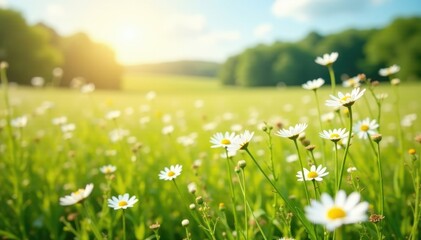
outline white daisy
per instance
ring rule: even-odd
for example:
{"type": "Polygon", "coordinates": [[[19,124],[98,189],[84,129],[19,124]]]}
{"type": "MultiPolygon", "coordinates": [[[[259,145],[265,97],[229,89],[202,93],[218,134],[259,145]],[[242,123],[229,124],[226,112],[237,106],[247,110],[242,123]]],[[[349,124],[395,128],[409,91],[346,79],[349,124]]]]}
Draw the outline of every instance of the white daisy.
{"type": "Polygon", "coordinates": [[[11,126],[12,126],[16,128],[24,128],[27,124],[28,119],[27,116],[22,116],[11,120],[11,126]]]}
{"type": "Polygon", "coordinates": [[[368,118],[358,122],[354,125],[354,131],[359,135],[357,136],[361,139],[367,139],[369,135],[372,135],[377,133],[377,129],[379,126],[379,125],[375,119],[371,120],[368,118]]]}
{"type": "Polygon", "coordinates": [[[100,171],[104,174],[110,174],[115,172],[117,168],[116,166],[112,165],[105,165],[101,167],[100,166],[100,171]]]}
{"type": "Polygon", "coordinates": [[[296,139],[300,134],[304,132],[308,125],[305,123],[302,123],[298,124],[294,125],[296,126],[291,126],[287,129],[281,129],[276,132],[275,135],[291,139],[296,139]]]}
{"type": "Polygon", "coordinates": [[[367,202],[360,202],[360,195],[357,191],[352,193],[347,197],[344,190],[339,190],[334,200],[332,197],[326,193],[321,194],[321,201],[312,200],[310,206],[305,207],[306,216],[311,222],[324,225],[328,231],[332,231],[337,228],[344,224],[350,224],[365,221],[367,220],[366,210],[367,212],[369,205],[367,202]]]}
{"type": "Polygon", "coordinates": [[[327,53],[322,56],[324,57],[317,57],[315,60],[316,63],[322,65],[327,66],[333,64],[337,59],[339,54],[336,52],[332,52],[331,54],[327,54],[327,53]]]}
{"type": "Polygon", "coordinates": [[[326,81],[321,78],[316,79],[307,81],[305,84],[302,84],[302,87],[307,90],[316,90],[322,86],[325,82],[326,81]]]}
{"type": "Polygon", "coordinates": [[[396,73],[400,71],[400,67],[397,65],[395,64],[387,68],[383,68],[379,70],[379,75],[382,76],[389,76],[396,73]]]}
{"type": "Polygon", "coordinates": [[[314,180],[317,181],[321,181],[323,180],[322,176],[323,177],[329,174],[329,172],[326,172],[326,167],[324,167],[321,165],[320,165],[316,168],[315,164],[314,166],[313,164],[310,169],[310,170],[303,168],[303,171],[299,171],[297,172],[296,176],[298,181],[310,181],[314,180]],[[304,179],[303,177],[303,173],[304,171],[304,179]]]}
{"type": "Polygon", "coordinates": [[[125,195],[120,195],[117,197],[114,196],[110,199],[108,199],[108,205],[109,207],[114,209],[115,210],[122,209],[126,209],[130,207],[133,207],[134,205],[138,200],[135,195],[129,198],[129,194],[127,193],[123,194],[125,195]]]}
{"type": "Polygon", "coordinates": [[[93,189],[94,186],[91,182],[89,185],[88,183],[84,189],[80,189],[74,192],[69,195],[60,198],[60,205],[65,206],[72,205],[78,203],[82,201],[90,195],[93,189]]]}
{"type": "Polygon", "coordinates": [[[89,84],[84,84],[80,89],[81,93],[85,93],[85,94],[93,92],[95,89],[95,85],[92,83],[87,83],[89,84]]]}
{"type": "Polygon", "coordinates": [[[326,130],[323,130],[323,132],[319,133],[319,136],[322,138],[330,140],[333,142],[336,142],[340,140],[348,137],[349,132],[346,132],[346,129],[344,128],[340,129],[326,130]]]}
{"type": "Polygon", "coordinates": [[[233,143],[233,142],[235,138],[236,134],[234,133],[225,132],[225,134],[218,132],[211,137],[210,141],[213,145],[212,144],[211,148],[217,148],[221,147],[222,148],[226,148],[233,143]]]}
{"type": "Polygon", "coordinates": [[[321,117],[322,122],[329,122],[333,121],[334,117],[335,117],[334,112],[327,112],[329,113],[322,114],[321,117]]]}
{"type": "Polygon", "coordinates": [[[37,76],[38,77],[33,77],[31,80],[31,82],[32,86],[36,87],[40,87],[44,86],[45,81],[44,78],[37,76]]]}
{"type": "Polygon", "coordinates": [[[361,84],[361,75],[356,75],[358,76],[355,76],[344,81],[342,84],[343,87],[351,87],[355,88],[360,86],[361,84]]]}
{"type": "Polygon", "coordinates": [[[164,127],[163,127],[161,131],[163,135],[169,135],[174,132],[174,126],[172,125],[168,125],[164,127]]]}
{"type": "Polygon", "coordinates": [[[120,117],[121,116],[121,112],[118,110],[112,110],[114,111],[110,111],[106,114],[105,118],[109,120],[114,120],[120,117]]]}
{"type": "Polygon", "coordinates": [[[253,137],[254,133],[247,130],[245,130],[245,132],[241,134],[236,136],[233,141],[232,144],[227,147],[227,151],[230,152],[235,152],[239,150],[243,150],[247,149],[249,143],[253,137]]]}
{"type": "Polygon", "coordinates": [[[348,107],[353,105],[355,101],[359,99],[365,93],[366,89],[361,90],[361,92],[359,88],[354,88],[351,93],[348,93],[344,94],[341,92],[338,93],[338,97],[331,95],[330,94],[331,99],[325,101],[326,106],[329,106],[337,108],[341,106],[343,106],[348,107]]]}
{"type": "Polygon", "coordinates": [[[172,180],[174,179],[181,174],[182,170],[182,165],[176,164],[178,165],[174,165],[170,166],[170,168],[165,167],[165,169],[161,171],[160,171],[159,175],[159,179],[164,180],[172,180]]]}

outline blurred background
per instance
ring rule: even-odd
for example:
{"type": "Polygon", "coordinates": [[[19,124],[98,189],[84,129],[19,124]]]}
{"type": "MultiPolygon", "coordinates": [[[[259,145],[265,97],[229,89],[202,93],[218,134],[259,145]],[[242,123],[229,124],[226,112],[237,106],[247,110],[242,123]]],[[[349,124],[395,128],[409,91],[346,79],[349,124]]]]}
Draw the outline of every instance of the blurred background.
{"type": "Polygon", "coordinates": [[[339,53],[339,60],[334,64],[335,72],[339,75],[338,82],[364,72],[369,78],[378,79],[378,69],[396,64],[402,67],[397,76],[403,81],[421,81],[421,0],[285,0],[248,2],[237,0],[230,1],[158,0],[39,0],[32,2],[25,0],[0,0],[0,61],[9,62],[9,81],[22,85],[34,85],[41,78],[42,85],[67,87],[76,82],[94,83],[97,88],[110,89],[126,88],[125,81],[144,82],[159,78],[172,79],[186,78],[198,81],[218,81],[220,85],[243,86],[288,86],[302,84],[308,80],[320,77],[328,79],[328,73],[324,67],[314,63],[315,57],[335,51],[339,53]]]}

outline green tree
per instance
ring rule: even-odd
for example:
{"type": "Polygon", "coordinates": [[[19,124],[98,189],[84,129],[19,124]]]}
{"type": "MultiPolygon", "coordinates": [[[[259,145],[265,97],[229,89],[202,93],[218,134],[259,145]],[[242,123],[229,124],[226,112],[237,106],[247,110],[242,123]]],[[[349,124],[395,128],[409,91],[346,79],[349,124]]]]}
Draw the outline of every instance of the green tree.
{"type": "Polygon", "coordinates": [[[116,62],[114,53],[108,46],[101,44],[92,42],[86,34],[82,33],[80,33],[64,38],[62,41],[62,48],[64,59],[63,69],[64,73],[62,83],[64,86],[68,86],[73,78],[80,77],[84,78],[86,82],[93,82],[98,88],[113,89],[117,89],[120,87],[120,83],[122,71],[122,67],[116,62]]]}
{"type": "Polygon", "coordinates": [[[236,70],[239,59],[239,56],[231,56],[233,57],[229,57],[221,67],[218,74],[222,84],[225,85],[236,85],[237,81],[236,76],[236,70]]]}
{"type": "Polygon", "coordinates": [[[51,37],[48,31],[38,26],[29,26],[19,12],[0,8],[0,61],[5,61],[9,63],[9,68],[8,73],[10,81],[16,82],[22,84],[29,84],[32,77],[36,76],[40,76],[46,79],[46,80],[51,79],[51,73],[53,69],[61,64],[62,60],[62,56],[59,50],[49,44],[50,38],[51,37]]]}
{"type": "Polygon", "coordinates": [[[421,58],[421,17],[413,17],[411,18],[400,18],[393,21],[390,25],[376,33],[376,34],[369,39],[365,48],[367,59],[367,67],[371,69],[377,69],[387,67],[391,65],[396,64],[401,66],[401,70],[398,74],[402,81],[419,79],[421,75],[421,68],[419,67],[421,58]]]}

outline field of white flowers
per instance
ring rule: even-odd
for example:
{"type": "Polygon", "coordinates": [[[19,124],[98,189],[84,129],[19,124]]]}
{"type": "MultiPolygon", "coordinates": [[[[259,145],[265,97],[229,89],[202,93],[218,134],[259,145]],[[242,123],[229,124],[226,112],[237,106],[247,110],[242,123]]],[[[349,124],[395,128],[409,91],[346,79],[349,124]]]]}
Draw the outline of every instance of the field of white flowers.
{"type": "Polygon", "coordinates": [[[328,84],[335,76],[333,63],[338,56],[333,53],[317,59],[317,63],[326,66],[331,80],[315,79],[298,88],[266,89],[205,89],[195,92],[183,91],[183,85],[177,91],[160,93],[159,88],[144,92],[119,92],[95,90],[93,85],[85,84],[76,89],[58,89],[40,86],[31,88],[8,85],[6,62],[1,64],[0,161],[0,181],[2,188],[0,195],[0,236],[4,239],[260,239],[418,239],[420,214],[420,146],[421,142],[419,84],[403,84],[394,76],[400,69],[396,65],[380,70],[381,83],[361,74],[337,86],[328,84]]]}

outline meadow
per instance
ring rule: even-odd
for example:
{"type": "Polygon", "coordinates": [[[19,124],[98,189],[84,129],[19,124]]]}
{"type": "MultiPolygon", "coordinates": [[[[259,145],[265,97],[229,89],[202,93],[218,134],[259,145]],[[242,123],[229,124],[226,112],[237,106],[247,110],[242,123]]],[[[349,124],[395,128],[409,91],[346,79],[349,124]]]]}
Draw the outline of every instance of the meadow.
{"type": "MultiPolygon", "coordinates": [[[[421,85],[414,83],[392,85],[386,78],[378,86],[365,82],[359,88],[367,90],[354,104],[337,109],[324,105],[333,91],[327,84],[316,90],[307,90],[300,87],[265,88],[230,88],[220,86],[215,80],[153,75],[141,76],[131,74],[126,76],[122,91],[99,90],[82,92],[78,89],[11,87],[2,89],[0,133],[1,204],[0,209],[0,236],[6,239],[338,239],[418,239],[420,211],[420,125],[421,107],[419,96],[421,85]],[[344,209],[327,216],[317,215],[321,219],[353,216],[357,202],[368,203],[366,210],[358,221],[343,221],[333,228],[327,224],[313,224],[314,219],[306,206],[315,205],[315,199],[326,206],[340,190],[344,190],[349,198],[347,203],[338,198],[335,204],[344,209]],[[302,168],[321,164],[329,173],[320,180],[299,181],[302,168]],[[347,134],[337,142],[321,138],[319,134],[324,130],[344,128],[349,132],[350,120],[356,130],[348,142],[347,134]],[[210,142],[218,132],[239,145],[235,154],[210,142]],[[359,137],[357,123],[367,118],[377,121],[378,125],[365,139],[359,137]],[[139,201],[117,199],[116,209],[109,207],[109,198],[127,193],[139,201]],[[63,205],[60,199],[72,193],[74,196],[86,193],[73,204],[63,205]],[[305,129],[289,129],[299,123],[309,124],[305,129]],[[180,164],[183,169],[166,169],[180,164]],[[84,188],[92,182],[93,189],[84,188]],[[281,137],[283,128],[288,136],[281,137]],[[111,164],[107,171],[103,167],[111,164]]],[[[336,92],[351,92],[352,88],[337,87],[336,92]]]]}

